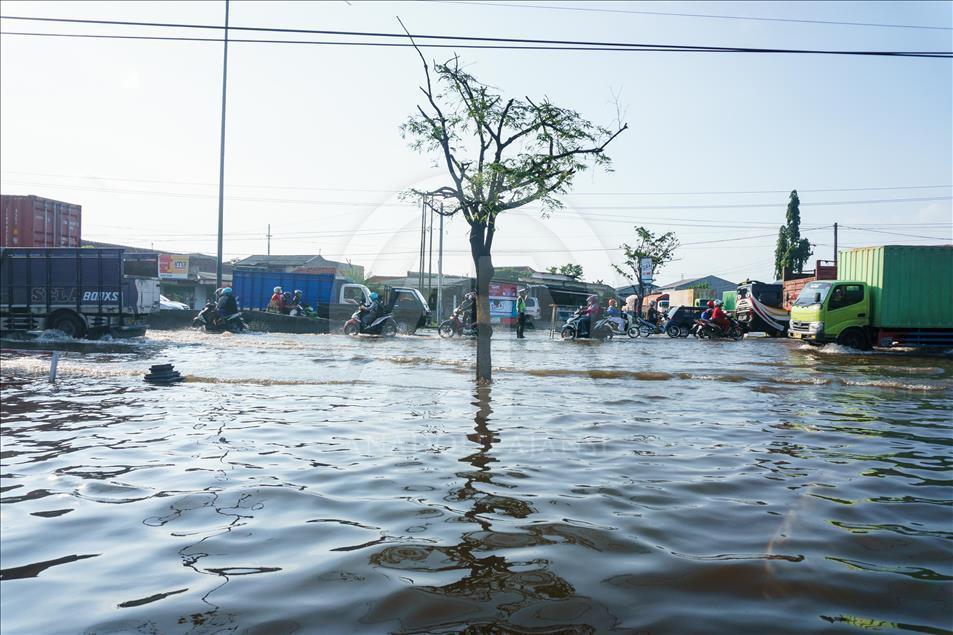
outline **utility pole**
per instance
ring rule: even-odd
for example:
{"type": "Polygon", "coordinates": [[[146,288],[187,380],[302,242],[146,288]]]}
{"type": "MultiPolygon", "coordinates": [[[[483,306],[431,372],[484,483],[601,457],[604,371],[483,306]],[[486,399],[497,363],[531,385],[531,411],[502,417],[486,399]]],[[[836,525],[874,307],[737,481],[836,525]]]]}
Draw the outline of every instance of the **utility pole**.
{"type": "Polygon", "coordinates": [[[267,231],[266,235],[267,239],[267,255],[270,255],[270,246],[272,235],[270,229],[270,224],[268,224],[267,227],[267,231]]]}
{"type": "Polygon", "coordinates": [[[216,282],[217,288],[222,288],[223,268],[223,227],[224,205],[224,171],[225,149],[226,100],[227,92],[228,27],[229,9],[229,0],[225,0],[225,19],[222,92],[221,124],[220,143],[220,174],[218,208],[217,264],[216,271],[216,282]]]}
{"type": "Polygon", "coordinates": [[[428,304],[433,285],[432,273],[433,267],[433,224],[434,214],[433,203],[431,199],[430,209],[429,228],[429,245],[428,266],[427,289],[427,296],[428,304]]]}
{"type": "Polygon", "coordinates": [[[418,276],[418,288],[423,290],[423,274],[425,266],[426,231],[426,209],[427,211],[426,197],[422,195],[421,204],[421,225],[420,250],[418,276]]]}
{"type": "Polygon", "coordinates": [[[436,320],[438,327],[442,320],[442,304],[443,296],[442,292],[443,280],[442,268],[443,254],[443,234],[444,224],[443,203],[441,203],[441,210],[439,214],[439,229],[438,254],[438,268],[436,320]]]}
{"type": "Polygon", "coordinates": [[[833,226],[834,232],[834,259],[835,273],[836,271],[837,264],[838,258],[838,224],[836,221],[833,226]]]}

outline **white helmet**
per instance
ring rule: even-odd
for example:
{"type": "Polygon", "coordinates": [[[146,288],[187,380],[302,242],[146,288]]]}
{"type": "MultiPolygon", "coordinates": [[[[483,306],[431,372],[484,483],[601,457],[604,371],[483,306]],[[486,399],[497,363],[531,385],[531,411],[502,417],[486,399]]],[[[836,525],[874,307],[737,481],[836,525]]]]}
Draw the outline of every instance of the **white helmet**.
{"type": "Polygon", "coordinates": [[[724,303],[720,300],[715,300],[715,306],[717,307],[721,307],[723,304],[724,303]]]}
{"type": "Polygon", "coordinates": [[[273,290],[273,293],[280,293],[282,292],[282,288],[280,286],[276,286],[273,290]]]}

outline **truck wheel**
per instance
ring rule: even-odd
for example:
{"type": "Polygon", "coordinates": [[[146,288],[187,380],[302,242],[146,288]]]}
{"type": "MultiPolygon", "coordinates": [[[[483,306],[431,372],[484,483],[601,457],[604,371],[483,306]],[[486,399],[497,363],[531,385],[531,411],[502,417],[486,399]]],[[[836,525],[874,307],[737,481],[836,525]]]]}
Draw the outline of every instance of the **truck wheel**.
{"type": "Polygon", "coordinates": [[[861,329],[852,328],[842,332],[836,341],[839,345],[858,350],[870,350],[870,345],[867,336],[861,329]]]}
{"type": "Polygon", "coordinates": [[[85,334],[86,329],[81,319],[74,314],[68,312],[53,315],[48,322],[48,328],[61,331],[68,336],[77,339],[82,338],[85,334]]]}

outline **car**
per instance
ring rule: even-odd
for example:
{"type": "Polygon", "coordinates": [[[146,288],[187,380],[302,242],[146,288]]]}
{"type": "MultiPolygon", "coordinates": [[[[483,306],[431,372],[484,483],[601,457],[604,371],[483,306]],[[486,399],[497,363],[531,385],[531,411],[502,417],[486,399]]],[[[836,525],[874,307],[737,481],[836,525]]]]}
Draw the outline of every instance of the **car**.
{"type": "Polygon", "coordinates": [[[163,295],[160,295],[160,310],[191,310],[188,304],[172,300],[163,295]]]}
{"type": "Polygon", "coordinates": [[[686,337],[694,324],[695,320],[700,318],[706,307],[676,306],[669,309],[666,315],[666,319],[663,327],[669,335],[675,337],[677,336],[686,337]],[[674,327],[678,330],[669,331],[670,327],[674,327]]]}

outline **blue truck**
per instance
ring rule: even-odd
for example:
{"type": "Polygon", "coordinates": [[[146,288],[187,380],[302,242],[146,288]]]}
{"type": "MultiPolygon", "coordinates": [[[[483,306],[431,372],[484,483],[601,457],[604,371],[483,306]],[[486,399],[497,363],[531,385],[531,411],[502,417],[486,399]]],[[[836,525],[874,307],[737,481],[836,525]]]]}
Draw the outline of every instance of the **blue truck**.
{"type": "Polygon", "coordinates": [[[59,248],[36,249],[30,248],[0,248],[0,333],[23,332],[49,329],[58,330],[71,337],[132,336],[145,334],[147,316],[159,308],[159,283],[157,267],[154,275],[126,275],[126,268],[143,274],[140,259],[154,259],[154,254],[124,254],[123,249],[59,248]]]}
{"type": "MultiPolygon", "coordinates": [[[[281,287],[284,292],[302,291],[303,304],[314,308],[320,322],[326,326],[326,331],[335,331],[343,328],[344,323],[356,310],[359,305],[370,302],[370,291],[366,286],[332,274],[324,274],[269,271],[253,267],[238,267],[233,270],[232,287],[240,308],[244,311],[266,311],[275,287],[281,287]]],[[[399,325],[401,332],[411,333],[427,322],[430,316],[430,311],[426,301],[417,289],[406,287],[393,287],[386,290],[381,300],[385,311],[391,313],[399,325]]]]}

